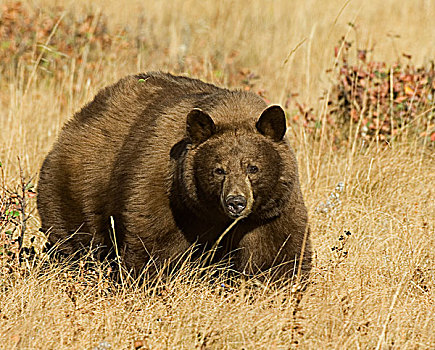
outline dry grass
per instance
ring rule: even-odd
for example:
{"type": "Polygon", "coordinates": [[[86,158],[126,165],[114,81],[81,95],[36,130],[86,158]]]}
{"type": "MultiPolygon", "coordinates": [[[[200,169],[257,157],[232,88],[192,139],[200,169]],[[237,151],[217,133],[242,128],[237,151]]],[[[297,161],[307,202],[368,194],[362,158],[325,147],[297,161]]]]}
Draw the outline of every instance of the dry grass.
{"type": "MultiPolygon", "coordinates": [[[[324,133],[314,142],[297,126],[289,133],[299,161],[303,189],[310,215],[315,251],[315,263],[309,288],[298,307],[289,286],[222,285],[222,280],[199,277],[189,268],[153,286],[117,285],[108,276],[104,265],[91,270],[83,266],[72,271],[59,264],[28,266],[6,268],[2,259],[0,282],[0,349],[133,349],[135,344],[151,349],[283,349],[292,348],[315,349],[435,349],[435,160],[433,148],[423,146],[416,140],[399,140],[387,146],[377,143],[364,147],[351,139],[350,146],[335,149],[324,133]],[[340,193],[341,202],[326,214],[316,210],[340,181],[345,183],[345,190],[340,193]]],[[[6,187],[13,188],[19,183],[18,155],[26,175],[35,175],[63,123],[100,88],[128,73],[157,69],[187,73],[219,84],[238,85],[237,69],[244,67],[260,75],[254,88],[265,90],[270,101],[283,104],[289,93],[299,92],[301,100],[316,106],[319,95],[331,86],[323,72],[333,64],[333,48],[341,36],[346,35],[366,47],[376,44],[376,59],[393,61],[403,52],[411,54],[415,63],[422,64],[435,56],[434,1],[325,1],[313,0],[297,3],[286,1],[229,1],[210,2],[177,0],[170,2],[133,1],[128,3],[95,1],[91,8],[83,1],[63,1],[66,13],[103,12],[112,32],[143,39],[146,45],[134,50],[122,40],[115,41],[109,53],[101,51],[92,68],[71,56],[56,72],[43,71],[22,60],[15,66],[4,67],[0,81],[0,153],[6,187]],[[356,31],[348,26],[349,21],[359,26],[356,31]],[[302,42],[293,54],[288,54],[302,42]]],[[[25,1],[23,5],[32,10],[37,6],[49,12],[55,1],[41,0],[35,2],[25,1]]],[[[39,219],[34,211],[27,228],[28,235],[38,235],[39,219]]],[[[30,211],[36,204],[31,198],[30,211]]]]}

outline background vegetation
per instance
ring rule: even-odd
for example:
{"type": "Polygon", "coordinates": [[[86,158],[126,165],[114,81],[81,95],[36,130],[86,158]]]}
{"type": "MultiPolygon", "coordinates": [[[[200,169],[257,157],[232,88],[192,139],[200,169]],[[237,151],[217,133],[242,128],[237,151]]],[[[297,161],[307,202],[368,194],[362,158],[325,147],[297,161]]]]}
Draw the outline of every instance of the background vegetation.
{"type": "Polygon", "coordinates": [[[435,349],[435,171],[435,127],[434,110],[435,4],[432,0],[400,1],[387,0],[273,1],[226,0],[213,2],[191,0],[157,1],[76,1],[28,0],[20,2],[1,2],[0,43],[0,348],[9,349],[233,349],[329,349],[435,349]],[[215,280],[187,266],[178,273],[153,285],[139,286],[128,280],[121,284],[112,282],[110,266],[80,262],[75,270],[51,261],[40,251],[45,239],[38,231],[39,221],[35,207],[36,180],[39,167],[64,122],[101,88],[127,74],[159,69],[184,74],[225,86],[252,90],[271,102],[285,106],[290,129],[288,135],[298,157],[303,190],[309,210],[315,250],[314,265],[309,287],[303,298],[292,286],[276,286],[253,281],[228,283],[223,276],[215,280]]]}

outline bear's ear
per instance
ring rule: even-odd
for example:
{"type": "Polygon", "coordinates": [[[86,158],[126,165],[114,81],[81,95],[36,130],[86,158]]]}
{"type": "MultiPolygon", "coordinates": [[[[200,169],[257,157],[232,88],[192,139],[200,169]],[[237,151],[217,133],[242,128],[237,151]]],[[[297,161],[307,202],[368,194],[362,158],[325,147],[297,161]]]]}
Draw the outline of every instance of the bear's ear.
{"type": "Polygon", "coordinates": [[[279,141],[283,139],[286,131],[286,124],[285,113],[281,107],[277,105],[272,105],[264,110],[256,124],[256,127],[259,132],[265,136],[270,138],[275,141],[279,141]]]}
{"type": "Polygon", "coordinates": [[[213,121],[210,116],[206,113],[199,109],[194,109],[188,113],[187,117],[186,126],[187,136],[193,144],[197,145],[205,141],[215,133],[216,127],[213,121]]]}

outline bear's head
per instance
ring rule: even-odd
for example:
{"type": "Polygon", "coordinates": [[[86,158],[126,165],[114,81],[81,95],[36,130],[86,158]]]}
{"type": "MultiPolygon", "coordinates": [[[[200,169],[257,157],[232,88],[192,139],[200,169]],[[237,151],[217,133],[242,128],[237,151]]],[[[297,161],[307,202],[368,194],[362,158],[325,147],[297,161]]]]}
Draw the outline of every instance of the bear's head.
{"type": "Polygon", "coordinates": [[[206,212],[232,219],[252,217],[262,220],[271,218],[279,215],[285,203],[289,199],[296,165],[293,159],[289,162],[288,157],[293,157],[283,139],[286,131],[285,114],[281,107],[273,105],[267,108],[259,115],[253,125],[241,124],[236,126],[232,125],[216,125],[211,116],[200,109],[194,109],[188,114],[186,124],[187,139],[191,145],[192,153],[191,160],[187,166],[188,180],[194,188],[195,196],[195,207],[206,212]]]}

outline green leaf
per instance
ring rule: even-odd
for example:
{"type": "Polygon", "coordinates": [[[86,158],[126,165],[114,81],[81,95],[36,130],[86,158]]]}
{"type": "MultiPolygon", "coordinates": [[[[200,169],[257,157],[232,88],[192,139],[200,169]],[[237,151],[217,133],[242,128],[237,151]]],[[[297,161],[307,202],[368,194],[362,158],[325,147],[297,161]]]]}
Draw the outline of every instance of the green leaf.
{"type": "Polygon", "coordinates": [[[376,70],[374,73],[377,78],[384,79],[388,76],[387,73],[380,71],[376,70]]]}
{"type": "Polygon", "coordinates": [[[138,79],[138,82],[145,82],[147,80],[143,79],[138,79]]]}
{"type": "Polygon", "coordinates": [[[7,212],[6,210],[6,215],[14,218],[17,217],[21,216],[20,215],[20,212],[16,210],[8,210],[7,212]]]}
{"type": "Polygon", "coordinates": [[[9,48],[11,46],[11,42],[9,41],[2,41],[0,45],[0,48],[5,50],[9,48]]]}
{"type": "Polygon", "coordinates": [[[224,74],[223,73],[221,70],[215,70],[215,72],[214,72],[216,77],[218,78],[222,78],[224,74]]]}

